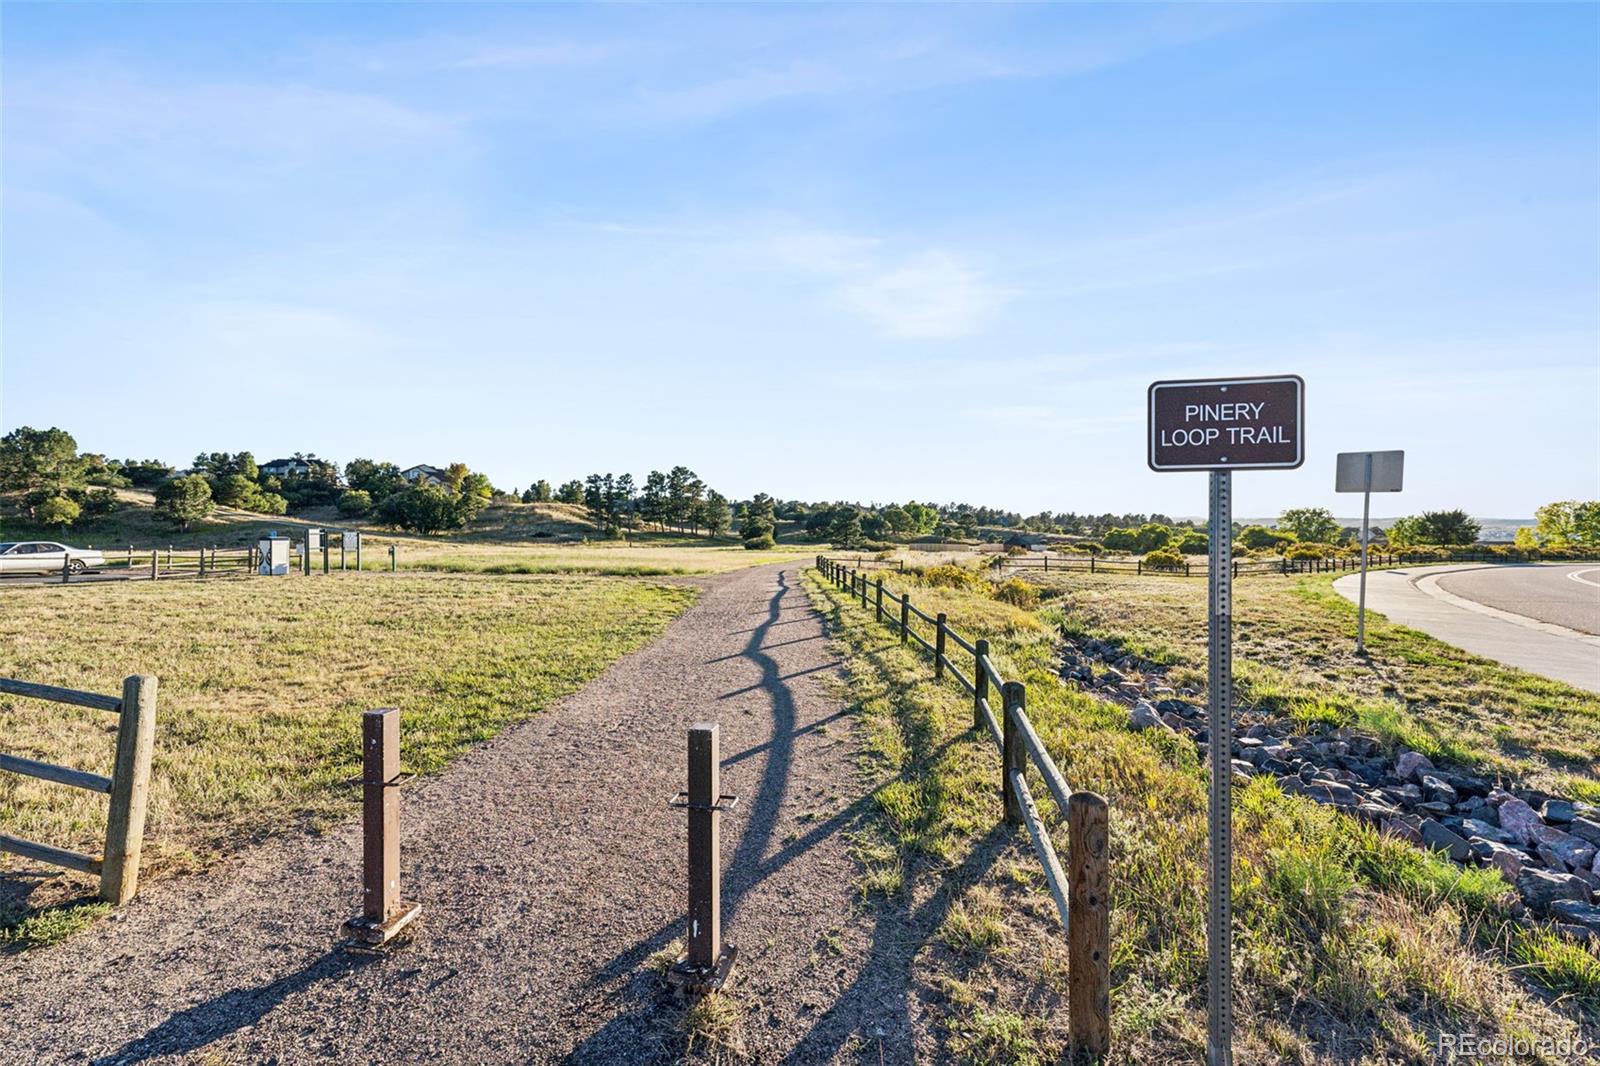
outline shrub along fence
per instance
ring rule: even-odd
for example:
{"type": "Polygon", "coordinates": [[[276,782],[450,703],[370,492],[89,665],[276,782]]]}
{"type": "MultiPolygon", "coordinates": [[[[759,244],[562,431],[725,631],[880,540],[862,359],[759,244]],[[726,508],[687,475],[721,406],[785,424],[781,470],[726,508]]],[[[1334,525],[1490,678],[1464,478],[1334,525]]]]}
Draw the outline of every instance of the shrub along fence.
{"type": "Polygon", "coordinates": [[[912,605],[908,592],[898,596],[863,570],[818,555],[815,567],[824,577],[896,630],[902,644],[914,643],[931,653],[935,678],[952,677],[972,696],[973,728],[987,730],[1001,754],[1000,792],[1005,823],[1026,827],[1068,939],[1069,1034],[1075,1048],[1096,1055],[1106,1054],[1110,1043],[1108,807],[1105,798],[1089,791],[1072,791],[1027,718],[1025,685],[1003,679],[992,661],[987,640],[968,641],[948,626],[945,614],[931,616],[912,605]],[[1026,778],[1030,759],[1068,828],[1070,875],[1064,871],[1026,778]],[[971,658],[970,678],[952,660],[948,650],[952,642],[971,658]],[[1002,710],[998,724],[991,701],[991,693],[999,693],[1002,710]],[[918,631],[917,621],[932,627],[932,640],[918,631]]]}
{"type": "Polygon", "coordinates": [[[153,676],[131,676],[125,679],[121,698],[0,677],[0,693],[80,706],[118,714],[119,720],[112,775],[108,777],[17,756],[0,754],[0,769],[110,796],[109,813],[103,855],[92,856],[0,833],[0,850],[57,866],[100,877],[100,898],[121,906],[136,892],[153,750],[157,681],[153,676]]]}

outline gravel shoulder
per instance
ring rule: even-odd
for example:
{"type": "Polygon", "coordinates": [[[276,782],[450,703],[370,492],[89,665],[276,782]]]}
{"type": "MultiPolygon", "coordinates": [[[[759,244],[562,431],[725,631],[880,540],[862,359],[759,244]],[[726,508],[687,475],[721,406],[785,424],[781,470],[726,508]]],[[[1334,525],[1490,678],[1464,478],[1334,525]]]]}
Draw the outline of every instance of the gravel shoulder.
{"type": "Polygon", "coordinates": [[[445,774],[407,788],[403,800],[405,894],[425,906],[417,941],[387,957],[352,956],[332,949],[337,927],[358,905],[359,824],[274,841],[204,875],[158,882],[115,919],[57,946],[11,958],[0,969],[0,1062],[177,1063],[202,1053],[220,1062],[667,1063],[682,1058],[678,1010],[644,963],[680,935],[685,901],[685,820],[665,802],[684,785],[687,724],[708,719],[722,723],[723,788],[741,801],[724,820],[724,929],[740,952],[734,991],[747,1050],[755,1061],[825,1061],[909,1042],[904,1000],[878,984],[895,971],[854,903],[856,867],[845,836],[870,802],[830,643],[792,562],[697,580],[704,594],[656,643],[619,661],[582,691],[468,753],[445,774]]]}

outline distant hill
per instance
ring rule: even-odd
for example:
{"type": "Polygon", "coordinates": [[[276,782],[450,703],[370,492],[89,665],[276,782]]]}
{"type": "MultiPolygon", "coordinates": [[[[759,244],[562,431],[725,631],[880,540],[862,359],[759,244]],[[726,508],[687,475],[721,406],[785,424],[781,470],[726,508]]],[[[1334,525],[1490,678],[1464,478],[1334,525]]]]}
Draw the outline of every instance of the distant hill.
{"type": "MultiPolygon", "coordinates": [[[[122,505],[114,514],[94,519],[82,519],[67,530],[31,526],[12,521],[0,521],[0,540],[37,539],[63,540],[74,545],[113,549],[131,544],[141,548],[164,545],[234,547],[249,545],[272,531],[288,533],[314,527],[357,530],[387,539],[417,539],[419,535],[395,531],[366,520],[341,517],[333,507],[311,509],[288,516],[266,515],[220,506],[210,517],[181,532],[154,510],[154,493],[136,489],[120,489],[116,492],[122,505]]],[[[549,542],[576,541],[601,535],[581,505],[547,502],[536,503],[496,502],[489,505],[466,529],[426,538],[496,542],[542,541],[549,542]]]]}

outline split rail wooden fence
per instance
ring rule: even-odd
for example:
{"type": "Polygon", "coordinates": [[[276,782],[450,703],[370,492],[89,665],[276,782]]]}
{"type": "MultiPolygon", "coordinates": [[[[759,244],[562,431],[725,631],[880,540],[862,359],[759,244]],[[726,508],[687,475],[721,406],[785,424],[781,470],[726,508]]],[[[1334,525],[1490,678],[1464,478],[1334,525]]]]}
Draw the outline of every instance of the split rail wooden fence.
{"type": "Polygon", "coordinates": [[[125,678],[121,698],[0,677],[0,693],[74,705],[117,714],[119,719],[112,775],[108,777],[0,752],[0,770],[109,795],[109,812],[103,855],[93,856],[0,833],[0,851],[100,877],[100,898],[120,906],[136,893],[153,751],[157,678],[137,675],[125,678]]]}
{"type": "Polygon", "coordinates": [[[1026,827],[1068,939],[1069,1033],[1074,1048],[1097,1056],[1107,1053],[1110,1040],[1110,978],[1108,802],[1095,792],[1072,790],[1027,718],[1025,684],[1004,679],[993,662],[987,640],[968,641],[948,625],[945,613],[930,615],[912,605],[909,592],[897,595],[863,570],[819,555],[815,567],[825,578],[895,629],[902,644],[916,644],[931,654],[935,678],[953,678],[972,698],[973,728],[987,731],[1001,753],[1000,793],[1005,823],[1026,827]],[[1027,780],[1030,761],[1068,827],[1070,873],[1063,870],[1052,839],[1027,780]],[[971,659],[970,678],[950,657],[952,643],[971,659]],[[917,620],[932,627],[931,640],[918,631],[917,620]],[[1001,698],[999,720],[992,702],[995,693],[1001,698]]]}
{"type": "Polygon", "coordinates": [[[130,545],[119,560],[110,552],[106,552],[108,566],[120,562],[124,569],[153,578],[237,574],[255,574],[259,563],[258,550],[253,546],[242,548],[204,548],[176,549],[170,546],[165,549],[137,549],[130,545]]]}

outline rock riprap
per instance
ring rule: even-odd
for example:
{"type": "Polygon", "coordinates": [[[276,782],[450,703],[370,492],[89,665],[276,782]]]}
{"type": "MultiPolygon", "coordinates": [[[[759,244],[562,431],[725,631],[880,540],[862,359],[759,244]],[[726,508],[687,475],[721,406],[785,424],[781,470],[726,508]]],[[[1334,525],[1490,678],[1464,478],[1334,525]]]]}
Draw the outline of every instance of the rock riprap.
{"type": "MultiPolygon", "coordinates": [[[[1271,776],[1285,791],[1345,810],[1387,834],[1433,850],[1459,864],[1495,868],[1517,892],[1522,906],[1513,908],[1523,920],[1549,919],[1570,936],[1600,941],[1600,807],[1437,766],[1424,754],[1403,749],[1390,757],[1379,742],[1345,727],[1303,725],[1241,706],[1237,713],[1232,775],[1237,783],[1259,775],[1271,776]]],[[[1198,689],[1168,684],[1163,667],[1131,655],[1109,642],[1081,637],[1064,641],[1060,677],[1082,691],[1128,708],[1130,729],[1170,731],[1194,741],[1205,764],[1209,719],[1198,689]]]]}

